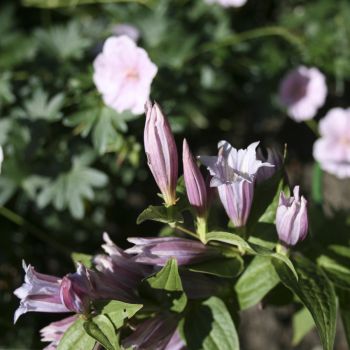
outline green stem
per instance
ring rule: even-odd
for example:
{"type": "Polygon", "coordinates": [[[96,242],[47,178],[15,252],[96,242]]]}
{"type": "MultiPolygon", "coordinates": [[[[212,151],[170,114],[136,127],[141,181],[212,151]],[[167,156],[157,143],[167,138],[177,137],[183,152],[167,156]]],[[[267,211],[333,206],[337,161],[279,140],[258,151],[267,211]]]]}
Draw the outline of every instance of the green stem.
{"type": "Polygon", "coordinates": [[[183,227],[178,225],[174,225],[174,228],[179,230],[180,231],[181,231],[191,236],[196,238],[197,239],[198,239],[198,235],[195,233],[183,227]]]}
{"type": "Polygon", "coordinates": [[[197,230],[198,236],[202,243],[205,244],[206,244],[206,238],[207,226],[207,222],[206,217],[197,217],[197,230]]]}
{"type": "Polygon", "coordinates": [[[318,204],[322,204],[323,200],[323,172],[318,162],[315,162],[313,167],[312,176],[312,188],[311,186],[312,194],[312,198],[314,202],[318,204]]]}
{"type": "Polygon", "coordinates": [[[10,221],[21,227],[27,229],[27,231],[40,240],[46,243],[58,251],[59,251],[65,255],[70,255],[70,251],[63,245],[61,243],[54,240],[38,228],[32,224],[16,213],[5,207],[0,206],[0,215],[1,215],[10,221]]]}

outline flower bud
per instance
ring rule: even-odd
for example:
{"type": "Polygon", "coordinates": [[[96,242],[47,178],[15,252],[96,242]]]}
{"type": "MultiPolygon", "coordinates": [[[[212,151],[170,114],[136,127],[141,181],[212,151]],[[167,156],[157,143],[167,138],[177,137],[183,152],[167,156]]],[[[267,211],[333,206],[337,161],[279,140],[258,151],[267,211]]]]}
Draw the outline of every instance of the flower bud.
{"type": "Polygon", "coordinates": [[[307,201],[303,196],[299,197],[299,186],[295,186],[292,197],[287,198],[283,192],[280,193],[279,204],[276,215],[276,225],[277,231],[280,241],[281,241],[288,246],[294,246],[300,241],[304,240],[307,234],[308,228],[307,205],[307,201]]]}
{"type": "Polygon", "coordinates": [[[205,217],[207,209],[207,193],[206,184],[200,171],[192,155],[186,140],[183,140],[183,165],[184,177],[187,195],[189,201],[192,207],[194,207],[199,217],[205,217]]]}
{"type": "Polygon", "coordinates": [[[167,119],[162,113],[159,107],[156,103],[152,106],[152,102],[147,102],[145,107],[146,115],[146,122],[144,132],[144,145],[149,167],[158,186],[164,198],[166,207],[176,204],[176,188],[178,173],[178,156],[175,141],[167,119]]]}

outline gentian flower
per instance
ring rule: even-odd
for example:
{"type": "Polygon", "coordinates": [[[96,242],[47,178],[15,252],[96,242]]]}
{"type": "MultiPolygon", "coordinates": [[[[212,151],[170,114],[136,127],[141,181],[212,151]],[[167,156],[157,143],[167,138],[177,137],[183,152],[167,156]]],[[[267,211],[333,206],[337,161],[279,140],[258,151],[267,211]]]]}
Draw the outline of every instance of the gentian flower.
{"type": "Polygon", "coordinates": [[[196,210],[198,217],[205,217],[207,213],[207,190],[205,181],[197,165],[189,148],[188,144],[185,139],[183,142],[183,164],[184,178],[186,189],[187,196],[190,204],[196,210]]]}
{"type": "Polygon", "coordinates": [[[178,265],[187,265],[204,261],[219,255],[219,251],[212,247],[205,245],[198,241],[183,238],[171,237],[146,238],[132,237],[127,240],[135,245],[124,252],[131,254],[136,254],[133,259],[137,262],[151,265],[164,266],[171,257],[176,258],[178,265]]]}
{"type": "Polygon", "coordinates": [[[48,325],[40,330],[41,337],[41,341],[44,342],[50,342],[50,344],[43,349],[46,350],[56,350],[59,343],[64,334],[72,324],[76,321],[77,317],[78,316],[74,315],[63,319],[59,321],[53,322],[48,325]]]}
{"type": "Polygon", "coordinates": [[[124,34],[123,36],[117,37],[111,37],[106,40],[103,47],[103,51],[97,56],[93,64],[94,68],[93,80],[98,90],[101,94],[106,105],[114,109],[118,112],[129,111],[136,115],[143,112],[144,105],[149,97],[151,83],[157,72],[157,67],[150,59],[145,50],[137,46],[134,41],[124,34]]]}
{"type": "Polygon", "coordinates": [[[219,151],[219,156],[199,156],[201,162],[206,166],[213,177],[210,184],[213,187],[217,187],[220,199],[225,209],[227,214],[236,227],[242,227],[246,224],[250,211],[252,203],[254,191],[254,184],[258,170],[262,167],[274,167],[271,164],[258,160],[256,154],[256,148],[259,142],[252,143],[247,149],[242,149],[238,150],[233,147],[226,141],[220,141],[218,145],[219,151]]]}
{"type": "Polygon", "coordinates": [[[149,167],[158,186],[164,198],[165,204],[169,206],[176,204],[176,188],[178,173],[178,156],[175,141],[169,125],[168,121],[156,103],[152,106],[152,102],[148,102],[145,107],[146,111],[146,122],[144,132],[144,145],[149,167]]]}
{"type": "Polygon", "coordinates": [[[319,130],[322,137],[316,141],[314,145],[313,152],[314,158],[319,162],[322,169],[340,178],[345,178],[350,177],[350,108],[346,109],[338,108],[332,108],[327,114],[319,123],[319,130]]]}
{"type": "Polygon", "coordinates": [[[318,109],[323,106],[327,95],[327,87],[324,75],[316,68],[309,68],[302,66],[300,66],[287,74],[282,80],[279,91],[279,97],[281,102],[287,109],[288,115],[293,119],[298,122],[310,119],[314,117],[318,109]]]}
{"type": "Polygon", "coordinates": [[[79,265],[76,273],[67,275],[63,279],[53,276],[39,273],[30,265],[22,264],[25,271],[25,281],[22,286],[15,290],[14,294],[21,299],[19,308],[15,311],[14,322],[23,314],[31,311],[40,312],[50,312],[54,313],[69,312],[83,313],[87,310],[89,298],[91,291],[90,281],[86,270],[83,265],[79,265]]]}
{"type": "Polygon", "coordinates": [[[222,6],[223,7],[240,7],[244,5],[247,1],[248,0],[206,0],[206,2],[210,4],[215,3],[216,3],[222,6]]]}
{"type": "Polygon", "coordinates": [[[307,202],[305,198],[299,195],[299,186],[295,186],[292,197],[287,198],[282,190],[280,194],[279,203],[276,214],[276,227],[279,239],[283,243],[288,246],[294,246],[300,241],[305,240],[308,230],[307,202]]]}

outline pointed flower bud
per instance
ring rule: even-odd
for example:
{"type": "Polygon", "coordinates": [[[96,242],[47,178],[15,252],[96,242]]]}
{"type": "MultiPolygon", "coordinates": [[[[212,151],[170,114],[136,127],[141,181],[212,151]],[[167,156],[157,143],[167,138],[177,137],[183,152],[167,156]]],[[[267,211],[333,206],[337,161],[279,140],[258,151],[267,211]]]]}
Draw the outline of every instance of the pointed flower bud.
{"type": "Polygon", "coordinates": [[[276,225],[277,231],[280,241],[281,241],[288,246],[294,246],[300,241],[304,240],[307,234],[308,228],[307,203],[306,199],[303,196],[299,197],[299,186],[295,186],[292,197],[287,198],[283,192],[280,193],[279,204],[276,215],[276,225]]]}
{"type": "Polygon", "coordinates": [[[205,217],[207,210],[207,193],[206,184],[204,179],[189,148],[187,141],[184,138],[183,145],[183,165],[184,177],[187,195],[189,201],[191,205],[196,210],[198,217],[205,217]]]}
{"type": "Polygon", "coordinates": [[[132,237],[127,240],[135,245],[125,251],[129,254],[135,254],[134,261],[145,264],[163,266],[164,266],[170,257],[176,257],[178,265],[184,265],[201,262],[207,260],[220,254],[218,250],[213,247],[205,245],[198,241],[183,238],[171,237],[144,238],[132,237]]]}
{"type": "Polygon", "coordinates": [[[169,125],[168,121],[156,103],[152,106],[152,102],[147,102],[145,107],[146,113],[146,122],[144,132],[144,145],[149,167],[158,186],[164,198],[165,204],[169,206],[176,204],[176,188],[178,173],[178,156],[175,141],[169,125]]]}
{"type": "Polygon", "coordinates": [[[257,159],[256,150],[259,142],[252,143],[247,149],[241,149],[237,150],[225,141],[220,141],[218,145],[219,151],[219,156],[201,156],[200,159],[207,168],[212,176],[210,187],[217,187],[220,199],[225,209],[227,214],[236,227],[243,227],[247,222],[253,200],[254,188],[254,184],[259,168],[264,167],[273,167],[273,165],[266,162],[263,162],[257,159]]]}

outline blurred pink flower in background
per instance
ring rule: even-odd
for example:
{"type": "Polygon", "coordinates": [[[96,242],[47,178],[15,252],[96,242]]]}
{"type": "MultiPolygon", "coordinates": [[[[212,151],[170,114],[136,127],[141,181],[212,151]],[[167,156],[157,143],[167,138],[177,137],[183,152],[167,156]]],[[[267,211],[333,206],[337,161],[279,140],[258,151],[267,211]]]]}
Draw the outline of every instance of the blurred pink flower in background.
{"type": "Polygon", "coordinates": [[[135,42],[137,42],[140,37],[140,31],[134,26],[130,24],[126,23],[123,23],[116,25],[112,28],[112,32],[114,35],[118,37],[119,36],[126,35],[127,36],[135,42]]]}
{"type": "Polygon", "coordinates": [[[127,36],[124,35],[119,37],[111,37],[106,40],[103,47],[103,51],[97,56],[94,62],[94,71],[93,80],[98,90],[102,95],[105,104],[120,113],[129,109],[134,114],[139,114],[143,113],[145,103],[148,99],[150,94],[150,86],[157,72],[157,67],[150,59],[145,50],[137,46],[134,41],[127,36]]]}
{"type": "Polygon", "coordinates": [[[314,145],[313,152],[314,158],[319,162],[322,169],[337,176],[337,177],[342,178],[350,177],[350,108],[346,109],[338,108],[332,108],[327,114],[324,119],[321,120],[319,124],[319,130],[321,138],[316,141],[314,145]]]}
{"type": "Polygon", "coordinates": [[[302,121],[312,119],[315,115],[320,107],[324,104],[327,94],[327,87],[324,75],[316,68],[309,68],[302,66],[300,66],[287,74],[282,81],[279,90],[279,97],[280,101],[287,109],[287,114],[296,121],[302,121]]]}
{"type": "Polygon", "coordinates": [[[240,7],[244,5],[247,1],[248,0],[206,0],[206,2],[210,4],[215,3],[216,3],[224,7],[240,7]]]}

